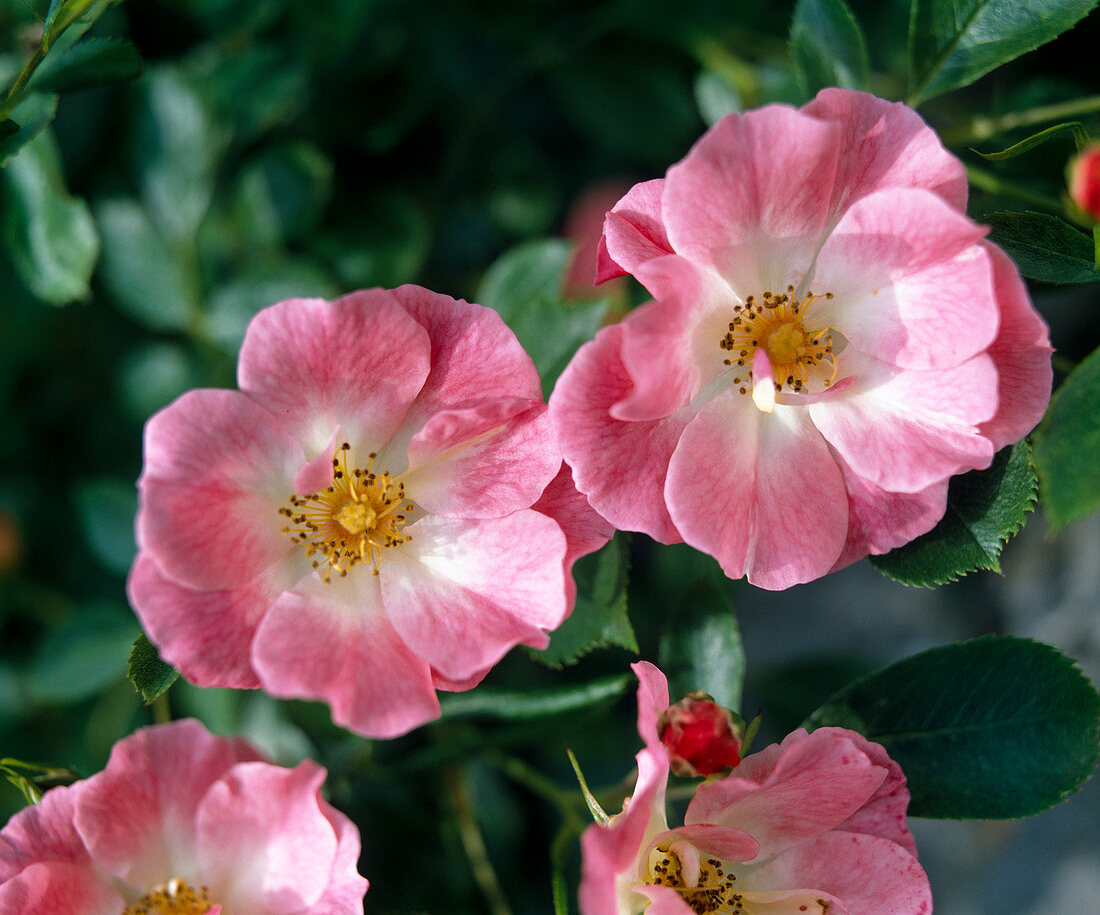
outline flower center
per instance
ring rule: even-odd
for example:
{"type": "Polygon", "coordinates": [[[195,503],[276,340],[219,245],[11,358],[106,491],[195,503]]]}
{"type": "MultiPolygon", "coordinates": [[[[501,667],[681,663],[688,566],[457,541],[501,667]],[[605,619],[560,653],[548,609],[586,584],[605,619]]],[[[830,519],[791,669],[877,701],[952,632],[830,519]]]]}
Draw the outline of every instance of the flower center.
{"type": "Polygon", "coordinates": [[[832,293],[817,295],[809,292],[798,303],[794,299],[794,286],[787,286],[787,292],[779,295],[765,292],[760,302],[750,295],[744,303],[734,307],[735,314],[719,346],[731,354],[723,363],[748,368],[734,379],[742,394],[748,393],[751,387],[753,358],[758,348],[762,348],[768,356],[777,393],[785,387],[799,394],[809,380],[811,370],[824,361],[832,364],[832,373],[822,381],[827,388],[836,377],[836,364],[828,326],[813,331],[807,329],[805,323],[806,312],[815,300],[821,298],[832,299],[832,293]]]}
{"type": "MultiPolygon", "coordinates": [[[[657,847],[649,854],[647,883],[669,887],[675,890],[692,910],[700,915],[711,913],[715,915],[741,915],[745,912],[742,894],[735,892],[736,875],[726,871],[720,859],[696,857],[693,848],[686,857],[691,860],[682,862],[673,848],[663,848],[657,847]],[[697,866],[698,874],[693,872],[697,866]]],[[[673,842],[673,846],[683,843],[673,842]]]]}
{"type": "Polygon", "coordinates": [[[409,535],[399,533],[407,520],[405,512],[413,509],[412,503],[406,501],[404,483],[395,481],[386,470],[380,474],[373,471],[377,453],[370,453],[368,467],[349,469],[347,465],[348,443],[343,443],[333,460],[333,483],[326,490],[303,496],[295,494],[289,498],[290,505],[279,509],[279,513],[293,522],[282,529],[294,542],[306,545],[307,556],[318,556],[311,565],[321,573],[324,582],[328,583],[333,572],[345,577],[349,569],[364,561],[374,563],[373,574],[378,576],[383,549],[412,540],[409,535]]]}
{"type": "MultiPolygon", "coordinates": [[[[663,847],[656,847],[649,853],[647,883],[672,888],[696,915],[752,915],[753,911],[759,914],[773,910],[770,901],[762,901],[751,892],[737,891],[735,887],[737,879],[725,862],[715,857],[702,857],[689,841],[678,839],[663,847]]],[[[825,915],[832,907],[831,903],[811,892],[786,899],[789,904],[797,904],[797,911],[809,915],[825,915]]]]}
{"type": "Polygon", "coordinates": [[[191,888],[184,880],[174,878],[166,883],[155,887],[152,891],[124,910],[122,915],[207,915],[215,906],[209,900],[206,887],[200,887],[196,890],[191,888]]]}

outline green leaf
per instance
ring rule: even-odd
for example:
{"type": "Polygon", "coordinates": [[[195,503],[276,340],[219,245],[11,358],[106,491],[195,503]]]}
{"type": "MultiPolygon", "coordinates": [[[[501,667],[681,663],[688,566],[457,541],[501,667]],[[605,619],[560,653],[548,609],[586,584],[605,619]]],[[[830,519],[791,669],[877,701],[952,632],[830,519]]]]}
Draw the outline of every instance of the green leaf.
{"type": "Polygon", "coordinates": [[[156,649],[143,633],[133,643],[129,658],[127,675],[146,705],[150,705],[173,684],[179,675],[177,671],[161,659],[156,649]]]}
{"type": "Polygon", "coordinates": [[[790,32],[790,50],[799,84],[809,96],[815,95],[820,89],[831,86],[859,89],[866,88],[869,67],[866,44],[859,24],[845,0],[797,0],[790,32]]]}
{"type": "Polygon", "coordinates": [[[1028,514],[1033,510],[1036,496],[1036,483],[1029,446],[1025,440],[997,453],[990,468],[954,477],[950,482],[946,513],[943,520],[932,531],[884,555],[870,557],[871,563],[890,578],[908,585],[929,587],[955,580],[967,573],[978,570],[1000,571],[999,556],[1005,542],[1019,530],[1028,514]]]}
{"type": "Polygon", "coordinates": [[[594,336],[608,309],[604,300],[565,304],[561,294],[563,280],[571,255],[571,244],[559,238],[529,242],[512,249],[495,262],[485,275],[476,295],[476,301],[497,310],[515,333],[520,342],[531,356],[542,379],[544,392],[549,392],[563,369],[579,347],[594,336]],[[554,328],[554,333],[547,333],[547,328],[554,328]]]}
{"type": "Polygon", "coordinates": [[[619,533],[597,553],[580,558],[573,569],[578,591],[576,603],[571,615],[551,636],[550,645],[544,651],[531,651],[532,656],[548,666],[558,668],[573,664],[597,647],[618,646],[637,653],[638,647],[627,613],[628,552],[626,535],[619,533]]]}
{"type": "Polygon", "coordinates": [[[980,218],[992,228],[988,239],[1004,249],[1015,261],[1022,275],[1030,279],[1055,284],[1080,284],[1100,281],[1100,271],[1094,268],[1094,244],[1092,238],[1057,217],[1032,212],[1016,213],[992,213],[980,218]]]}
{"type": "Polygon", "coordinates": [[[610,818],[589,788],[578,761],[570,748],[566,748],[566,752],[573,768],[587,806],[595,822],[605,825],[609,822],[610,818]]]}
{"type": "Polygon", "coordinates": [[[997,67],[1051,40],[1070,28],[1091,11],[1098,0],[929,0],[914,0],[910,20],[910,104],[915,106],[928,99],[971,83],[997,67]]]}
{"type": "Polygon", "coordinates": [[[911,797],[910,815],[946,818],[1012,818],[1037,814],[1064,799],[1077,790],[1096,764],[1100,696],[1070,658],[1048,645],[1009,636],[988,636],[971,641],[935,648],[902,661],[850,684],[809,717],[807,728],[833,725],[850,728],[883,745],[905,773],[911,797]]]}
{"type": "Polygon", "coordinates": [[[992,153],[984,153],[974,150],[979,155],[990,161],[1000,161],[1012,159],[1042,144],[1060,134],[1068,132],[1073,136],[1078,152],[1083,151],[1089,143],[1088,134],[1081,122],[1074,121],[1062,123],[1040,131],[1001,151],[992,153]]]}
{"type": "Polygon", "coordinates": [[[143,71],[143,61],[135,46],[123,39],[89,39],[72,47],[56,58],[51,54],[33,76],[28,85],[34,89],[57,92],[90,87],[136,78],[143,71]]]}
{"type": "Polygon", "coordinates": [[[102,276],[109,291],[121,309],[147,328],[162,331],[184,331],[195,322],[199,313],[200,290],[198,278],[187,269],[184,257],[171,247],[154,227],[144,209],[133,199],[104,200],[96,205],[95,213],[104,241],[102,276]]]}
{"type": "Polygon", "coordinates": [[[1044,418],[1034,434],[1036,464],[1039,476],[1042,503],[1053,527],[1057,529],[1083,517],[1100,506],[1100,414],[1096,406],[1100,401],[1100,348],[1078,365],[1056,392],[1044,418]]]}
{"type": "Polygon", "coordinates": [[[84,535],[94,554],[108,569],[122,575],[127,573],[136,552],[134,537],[134,518],[137,508],[137,492],[132,482],[106,478],[82,483],[77,490],[77,500],[84,535]]]}
{"type": "Polygon", "coordinates": [[[59,154],[51,132],[42,132],[27,144],[2,173],[8,204],[4,217],[4,240],[23,281],[38,299],[57,305],[89,297],[89,281],[99,253],[99,237],[85,201],[69,196],[62,173],[59,154]]]}
{"type": "Polygon", "coordinates": [[[135,151],[139,160],[143,201],[157,228],[166,239],[179,242],[191,242],[213,198],[217,166],[229,138],[228,133],[215,123],[211,107],[199,81],[181,68],[161,67],[150,69],[142,83],[145,92],[144,107],[139,118],[135,151]]]}
{"type": "Polygon", "coordinates": [[[4,122],[0,131],[0,166],[4,165],[7,160],[38,135],[41,130],[52,121],[56,113],[58,99],[57,95],[50,93],[30,93],[22,100],[11,113],[10,118],[4,122]]]}
{"type": "Polygon", "coordinates": [[[111,604],[81,606],[68,624],[50,634],[36,652],[26,674],[27,687],[33,698],[43,702],[69,704],[89,697],[122,680],[125,673],[124,658],[138,628],[133,615],[122,607],[111,604]]]}
{"type": "Polygon", "coordinates": [[[702,690],[712,696],[721,705],[736,711],[740,710],[746,660],[735,612],[728,596],[726,579],[719,573],[713,559],[696,553],[699,561],[689,564],[680,563],[674,579],[679,582],[679,599],[669,615],[659,645],[659,662],[669,681],[671,700],[675,701],[695,690],[702,690]]]}
{"type": "Polygon", "coordinates": [[[509,721],[534,720],[584,710],[594,705],[614,699],[623,694],[635,680],[631,675],[612,675],[583,684],[533,690],[502,690],[482,687],[473,692],[441,695],[442,718],[484,716],[509,721]]]}

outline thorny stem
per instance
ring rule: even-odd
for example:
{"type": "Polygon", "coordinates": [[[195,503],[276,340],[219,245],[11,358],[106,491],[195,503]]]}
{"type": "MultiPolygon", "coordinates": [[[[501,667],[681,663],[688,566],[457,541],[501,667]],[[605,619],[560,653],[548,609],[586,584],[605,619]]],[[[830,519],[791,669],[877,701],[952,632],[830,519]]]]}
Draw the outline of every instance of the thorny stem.
{"type": "Polygon", "coordinates": [[[954,128],[942,132],[941,139],[946,146],[968,146],[986,140],[1003,132],[1022,127],[1031,126],[1068,117],[1100,111],[1100,96],[1091,96],[1067,102],[1036,107],[1021,111],[1011,112],[995,117],[978,116],[954,128]]]}
{"type": "Polygon", "coordinates": [[[492,915],[511,915],[511,911],[487,852],[466,782],[460,766],[452,763],[444,768],[443,777],[446,790],[455,814],[461,840],[476,881],[485,897],[492,915]]]}

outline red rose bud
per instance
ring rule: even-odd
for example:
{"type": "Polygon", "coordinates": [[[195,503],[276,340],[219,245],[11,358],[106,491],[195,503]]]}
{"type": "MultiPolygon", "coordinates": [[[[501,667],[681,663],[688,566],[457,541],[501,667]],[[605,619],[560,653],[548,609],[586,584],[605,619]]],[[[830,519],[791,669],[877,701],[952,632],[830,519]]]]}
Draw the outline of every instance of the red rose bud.
{"type": "Polygon", "coordinates": [[[672,771],[678,775],[692,777],[705,776],[731,768],[739,763],[744,729],[741,718],[715,702],[711,696],[697,690],[670,707],[658,719],[658,735],[669,754],[672,771]]]}
{"type": "Polygon", "coordinates": [[[1081,211],[1092,219],[1100,222],[1100,145],[1095,145],[1086,150],[1072,162],[1070,169],[1070,194],[1075,204],[1081,211]]]}

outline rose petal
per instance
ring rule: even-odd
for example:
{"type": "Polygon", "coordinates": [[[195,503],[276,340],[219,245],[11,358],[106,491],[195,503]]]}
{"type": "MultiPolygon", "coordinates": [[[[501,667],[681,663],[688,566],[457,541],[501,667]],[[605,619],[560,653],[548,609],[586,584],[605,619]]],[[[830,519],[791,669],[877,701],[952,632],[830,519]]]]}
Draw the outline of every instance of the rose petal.
{"type": "Polygon", "coordinates": [[[578,488],[596,511],[619,529],[643,531],[664,544],[682,540],[664,505],[664,486],[669,460],[689,416],[675,414],[663,420],[646,422],[620,422],[611,418],[609,410],[632,390],[633,383],[619,356],[623,327],[616,325],[599,330],[594,341],[583,345],[560,378],[551,395],[549,409],[557,440],[572,471],[578,488]]]}
{"type": "Polygon", "coordinates": [[[264,309],[251,320],[240,353],[238,368],[239,388],[276,415],[303,444],[310,459],[321,453],[335,426],[342,425],[355,444],[371,451],[380,448],[398,427],[429,374],[432,353],[427,333],[385,290],[359,291],[330,302],[319,299],[292,299],[264,309]]]}
{"type": "MultiPolygon", "coordinates": [[[[428,665],[400,639],[382,610],[378,579],[358,567],[345,579],[335,579],[327,586],[315,578],[305,580],[295,591],[283,593],[272,607],[257,631],[252,654],[253,664],[267,690],[276,696],[321,699],[331,705],[333,721],[367,737],[388,738],[402,734],[440,715],[428,665]]],[[[387,556],[382,565],[385,569],[392,560],[387,556]]]]}
{"type": "Polygon", "coordinates": [[[405,529],[413,538],[383,562],[380,579],[385,610],[396,631],[412,650],[447,678],[461,679],[492,665],[518,642],[542,648],[547,642],[545,632],[559,625],[566,611],[563,565],[566,546],[564,534],[555,522],[538,512],[523,510],[495,520],[456,520],[431,515],[405,529]]]}
{"type": "Polygon", "coordinates": [[[777,405],[773,414],[761,414],[747,397],[729,389],[705,406],[686,428],[670,461],[665,496],[674,522],[689,544],[717,558],[726,574],[734,578],[747,574],[751,584],[775,590],[818,577],[833,566],[843,546],[848,525],[846,499],[842,476],[825,443],[801,409],[777,405]],[[721,456],[721,460],[700,460],[700,455],[721,456]]]}
{"type": "Polygon", "coordinates": [[[305,460],[300,447],[280,426],[273,416],[249,398],[234,391],[202,390],[187,393],[148,421],[145,432],[145,466],[138,485],[142,503],[136,520],[138,545],[152,556],[166,576],[186,586],[204,589],[242,588],[290,554],[292,542],[282,531],[284,520],[277,513],[292,493],[290,480],[305,460]]]}

